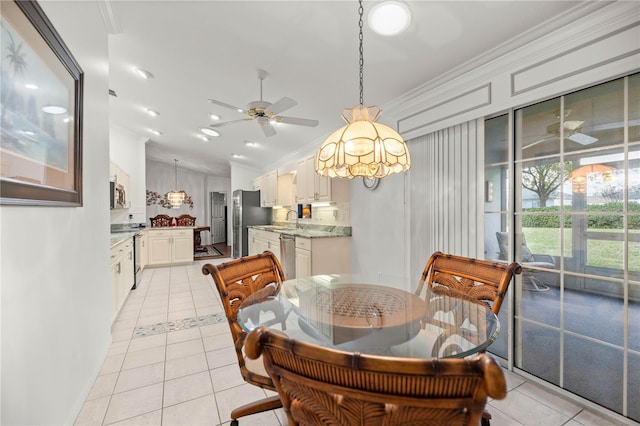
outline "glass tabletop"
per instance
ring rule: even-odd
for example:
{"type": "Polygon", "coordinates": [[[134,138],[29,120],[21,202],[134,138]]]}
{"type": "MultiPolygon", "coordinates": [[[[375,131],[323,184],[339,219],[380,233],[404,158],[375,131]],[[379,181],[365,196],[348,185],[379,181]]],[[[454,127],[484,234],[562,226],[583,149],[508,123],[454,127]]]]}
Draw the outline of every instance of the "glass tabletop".
{"type": "Polygon", "coordinates": [[[352,274],[331,274],[284,281],[278,294],[265,297],[252,297],[246,300],[238,312],[238,322],[247,333],[258,326],[265,326],[282,332],[294,339],[336,349],[391,356],[417,358],[448,357],[464,357],[485,349],[494,341],[499,331],[499,320],[487,305],[469,300],[430,293],[415,296],[414,292],[418,285],[417,280],[378,275],[352,274]]]}

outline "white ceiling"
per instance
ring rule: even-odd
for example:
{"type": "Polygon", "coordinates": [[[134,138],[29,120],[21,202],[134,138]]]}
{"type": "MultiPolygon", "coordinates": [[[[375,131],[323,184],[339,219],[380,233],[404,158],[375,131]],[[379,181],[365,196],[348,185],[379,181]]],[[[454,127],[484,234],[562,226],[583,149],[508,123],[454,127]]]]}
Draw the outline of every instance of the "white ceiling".
{"type": "MultiPolygon", "coordinates": [[[[109,37],[110,88],[118,94],[110,99],[111,123],[148,139],[146,158],[171,164],[178,158],[179,166],[217,176],[228,176],[233,152],[245,157],[234,162],[263,169],[308,152],[314,143],[319,146],[325,136],[345,124],[340,117],[342,109],[359,104],[358,63],[358,2],[353,1],[111,1],[100,3],[107,26],[113,34],[109,37]],[[205,142],[198,138],[199,128],[211,125],[210,113],[220,114],[221,122],[245,118],[243,114],[209,103],[209,97],[241,108],[260,97],[257,69],[267,70],[267,76],[263,83],[263,99],[272,103],[285,96],[295,99],[299,104],[285,111],[281,115],[320,120],[317,127],[276,124],[277,135],[266,138],[256,122],[244,122],[218,128],[221,136],[205,142]],[[155,78],[142,80],[133,70],[137,67],[150,71],[155,78]],[[159,111],[159,117],[151,117],[145,112],[147,108],[159,111]],[[245,145],[246,140],[257,142],[259,147],[250,148],[245,145]],[[151,135],[149,129],[161,130],[162,136],[151,135]]],[[[534,30],[585,2],[577,1],[407,1],[413,13],[412,25],[405,33],[390,38],[372,33],[366,25],[366,14],[373,2],[365,2],[364,55],[364,104],[382,106],[407,92],[473,60],[475,65],[501,44],[518,39],[524,42],[536,34],[534,30]]],[[[393,123],[385,122],[384,111],[379,121],[394,127],[393,123]]]]}

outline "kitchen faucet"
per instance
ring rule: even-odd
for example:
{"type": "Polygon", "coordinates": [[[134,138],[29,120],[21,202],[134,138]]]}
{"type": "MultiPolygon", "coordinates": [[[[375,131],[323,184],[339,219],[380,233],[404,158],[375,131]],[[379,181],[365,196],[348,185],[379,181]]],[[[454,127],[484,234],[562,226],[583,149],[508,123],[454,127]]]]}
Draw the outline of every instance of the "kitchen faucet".
{"type": "Polygon", "coordinates": [[[297,230],[298,226],[298,212],[295,210],[290,209],[289,211],[288,209],[285,220],[288,221],[289,221],[289,213],[293,212],[294,213],[295,221],[295,227],[297,230]]]}

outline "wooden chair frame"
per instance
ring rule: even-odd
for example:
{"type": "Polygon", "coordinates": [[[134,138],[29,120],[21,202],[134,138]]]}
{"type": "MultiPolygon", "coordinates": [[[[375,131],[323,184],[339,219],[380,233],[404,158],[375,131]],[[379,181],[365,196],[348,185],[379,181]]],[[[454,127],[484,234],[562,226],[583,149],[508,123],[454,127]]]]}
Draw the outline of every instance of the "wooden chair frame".
{"type": "Polygon", "coordinates": [[[294,340],[263,327],[258,327],[249,334],[245,343],[245,350],[248,357],[255,359],[261,356],[279,394],[290,425],[389,425],[412,424],[447,425],[478,425],[488,397],[503,399],[507,392],[504,373],[494,358],[486,353],[463,359],[433,359],[399,358],[346,352],[294,340]]]}
{"type": "MultiPolygon", "coordinates": [[[[203,275],[211,275],[220,296],[228,322],[236,351],[239,367],[243,378],[246,382],[273,391],[277,391],[270,377],[257,374],[247,368],[244,356],[244,346],[247,333],[242,328],[237,320],[237,312],[244,303],[250,303],[277,294],[280,290],[284,275],[281,265],[276,256],[270,250],[263,253],[240,258],[219,265],[205,264],[202,268],[203,275]]],[[[237,407],[231,412],[232,426],[238,424],[237,418],[282,407],[279,396],[272,396],[237,407]]],[[[274,312],[276,318],[281,319],[284,324],[286,317],[281,310],[274,312]]],[[[280,304],[273,304],[274,308],[282,309],[280,304]]]]}
{"type": "Polygon", "coordinates": [[[173,219],[171,216],[164,214],[160,214],[150,218],[150,221],[151,227],[167,227],[171,226],[173,219]]]}
{"type": "MultiPolygon", "coordinates": [[[[504,300],[508,287],[514,276],[522,272],[521,266],[516,262],[509,264],[483,260],[447,254],[438,251],[432,254],[424,269],[416,293],[419,297],[423,291],[426,282],[429,290],[435,294],[443,294],[484,304],[491,307],[492,312],[497,316],[504,300]]],[[[491,417],[490,413],[484,409],[481,422],[483,426],[489,426],[491,417]]],[[[441,344],[448,338],[444,332],[439,338],[441,344]]],[[[427,319],[432,318],[427,312],[427,319]]]]}
{"type": "Polygon", "coordinates": [[[184,215],[177,216],[176,219],[176,226],[195,226],[196,221],[196,217],[186,214],[182,214],[184,215]]]}

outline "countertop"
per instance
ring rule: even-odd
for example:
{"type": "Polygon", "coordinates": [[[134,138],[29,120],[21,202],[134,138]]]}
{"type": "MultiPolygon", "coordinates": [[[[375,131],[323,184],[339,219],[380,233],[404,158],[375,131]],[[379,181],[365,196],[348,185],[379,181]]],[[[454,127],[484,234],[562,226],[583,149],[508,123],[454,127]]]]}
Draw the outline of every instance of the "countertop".
{"type": "Polygon", "coordinates": [[[247,228],[250,228],[268,231],[276,233],[306,238],[325,238],[346,237],[350,237],[350,228],[348,229],[349,233],[347,235],[342,228],[340,231],[314,228],[302,227],[297,228],[293,226],[279,225],[254,225],[247,228]]]}
{"type": "Polygon", "coordinates": [[[137,234],[141,233],[145,229],[143,228],[139,229],[135,229],[123,231],[112,232],[110,235],[110,247],[112,248],[137,234]]]}

